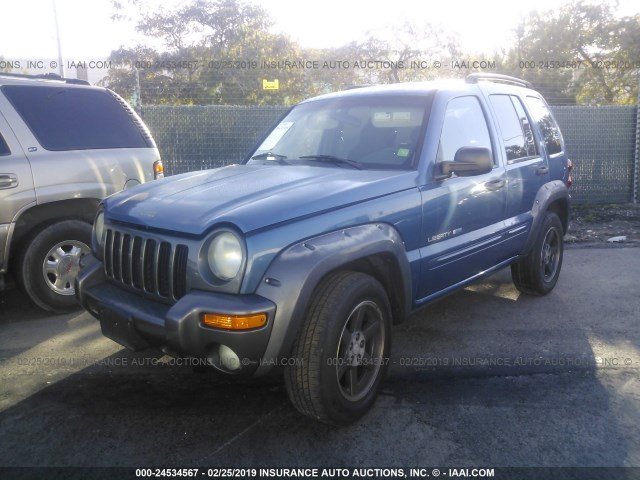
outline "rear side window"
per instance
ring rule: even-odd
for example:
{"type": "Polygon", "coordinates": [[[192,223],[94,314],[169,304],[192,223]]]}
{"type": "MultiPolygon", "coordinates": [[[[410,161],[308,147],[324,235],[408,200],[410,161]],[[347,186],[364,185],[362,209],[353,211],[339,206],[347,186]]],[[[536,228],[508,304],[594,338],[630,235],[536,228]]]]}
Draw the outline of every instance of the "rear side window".
{"type": "Polygon", "coordinates": [[[143,148],[148,146],[146,141],[131,115],[122,107],[113,95],[106,91],[83,88],[76,88],[65,86],[40,86],[6,85],[1,88],[5,95],[45,149],[54,151],[123,148],[143,148]]]}
{"type": "Polygon", "coordinates": [[[520,101],[517,97],[509,95],[491,95],[489,98],[495,111],[502,135],[503,144],[505,149],[507,160],[510,163],[536,156],[537,152],[533,134],[529,120],[520,101]]]}
{"type": "Polygon", "coordinates": [[[540,98],[528,96],[526,102],[530,109],[532,115],[540,130],[544,140],[548,154],[552,155],[563,151],[563,139],[559,128],[547,106],[540,98]]]}
{"type": "Polygon", "coordinates": [[[0,133],[0,156],[3,156],[8,155],[11,153],[4,139],[0,133]]]}

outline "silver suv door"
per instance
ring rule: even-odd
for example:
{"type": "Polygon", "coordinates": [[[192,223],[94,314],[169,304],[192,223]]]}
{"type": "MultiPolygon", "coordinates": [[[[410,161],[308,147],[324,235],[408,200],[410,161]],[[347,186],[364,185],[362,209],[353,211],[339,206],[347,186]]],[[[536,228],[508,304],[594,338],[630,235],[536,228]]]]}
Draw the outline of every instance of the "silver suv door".
{"type": "MultiPolygon", "coordinates": [[[[0,273],[4,273],[7,267],[8,255],[8,248],[7,244],[13,221],[17,214],[35,202],[35,193],[30,165],[21,147],[2,113],[0,113],[0,273]]],[[[0,110],[6,111],[6,101],[0,94],[0,110]]]]}

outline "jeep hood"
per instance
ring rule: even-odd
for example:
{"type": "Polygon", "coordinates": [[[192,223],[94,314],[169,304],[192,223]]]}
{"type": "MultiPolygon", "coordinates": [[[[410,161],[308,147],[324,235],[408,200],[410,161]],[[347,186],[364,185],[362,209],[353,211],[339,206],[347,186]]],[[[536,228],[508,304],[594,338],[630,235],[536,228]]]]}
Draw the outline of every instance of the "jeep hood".
{"type": "Polygon", "coordinates": [[[341,208],[416,187],[415,171],[405,172],[360,170],[307,166],[232,165],[218,169],[185,174],[150,182],[110,197],[105,201],[108,219],[153,228],[200,235],[209,230],[213,225],[224,223],[233,224],[246,233],[269,226],[341,208]]]}

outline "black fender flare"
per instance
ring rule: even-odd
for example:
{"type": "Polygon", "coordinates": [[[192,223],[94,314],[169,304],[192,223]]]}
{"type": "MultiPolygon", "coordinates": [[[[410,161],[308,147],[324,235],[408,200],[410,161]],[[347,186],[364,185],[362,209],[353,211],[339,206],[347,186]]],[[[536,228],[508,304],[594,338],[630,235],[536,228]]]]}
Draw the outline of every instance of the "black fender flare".
{"type": "Polygon", "coordinates": [[[533,247],[543,223],[546,212],[549,210],[551,205],[559,201],[566,206],[566,215],[561,219],[565,233],[568,226],[570,199],[568,189],[564,182],[560,180],[556,180],[547,183],[542,186],[536,196],[531,211],[533,219],[528,239],[521,255],[525,256],[530,252],[533,247]]]}
{"type": "MultiPolygon", "coordinates": [[[[264,357],[265,361],[256,374],[261,375],[270,370],[274,359],[288,355],[298,334],[310,301],[317,286],[325,276],[331,272],[344,268],[349,269],[360,261],[375,257],[393,263],[392,267],[400,279],[399,286],[394,280],[393,287],[397,289],[400,304],[394,315],[405,316],[411,311],[412,289],[411,272],[404,243],[396,229],[389,224],[377,223],[352,227],[320,235],[292,245],[283,250],[272,262],[262,279],[256,293],[276,303],[276,316],[270,339],[264,357]]],[[[403,320],[395,318],[395,323],[403,320]]]]}

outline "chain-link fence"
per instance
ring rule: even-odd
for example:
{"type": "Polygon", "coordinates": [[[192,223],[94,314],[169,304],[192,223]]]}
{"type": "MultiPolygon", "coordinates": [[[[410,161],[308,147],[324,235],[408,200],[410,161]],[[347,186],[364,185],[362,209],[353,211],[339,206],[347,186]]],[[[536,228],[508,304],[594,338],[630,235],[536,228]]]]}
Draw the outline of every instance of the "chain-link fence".
{"type": "MultiPolygon", "coordinates": [[[[170,175],[222,166],[240,161],[273,123],[287,111],[287,107],[257,106],[152,106],[144,108],[144,118],[156,140],[165,164],[165,171],[170,175]]],[[[564,135],[568,153],[574,164],[572,196],[576,203],[625,203],[634,201],[634,178],[638,170],[634,161],[637,137],[637,106],[556,106],[552,108],[564,135]]]]}
{"type": "Polygon", "coordinates": [[[572,197],[576,203],[624,203],[633,201],[635,143],[636,139],[636,106],[603,106],[597,107],[575,106],[551,107],[563,133],[568,153],[574,165],[572,197]]]}
{"type": "Polygon", "coordinates": [[[266,131],[275,122],[289,109],[285,107],[255,106],[152,106],[143,108],[143,117],[155,139],[163,159],[166,174],[173,175],[190,171],[214,168],[239,162],[266,131]]]}

